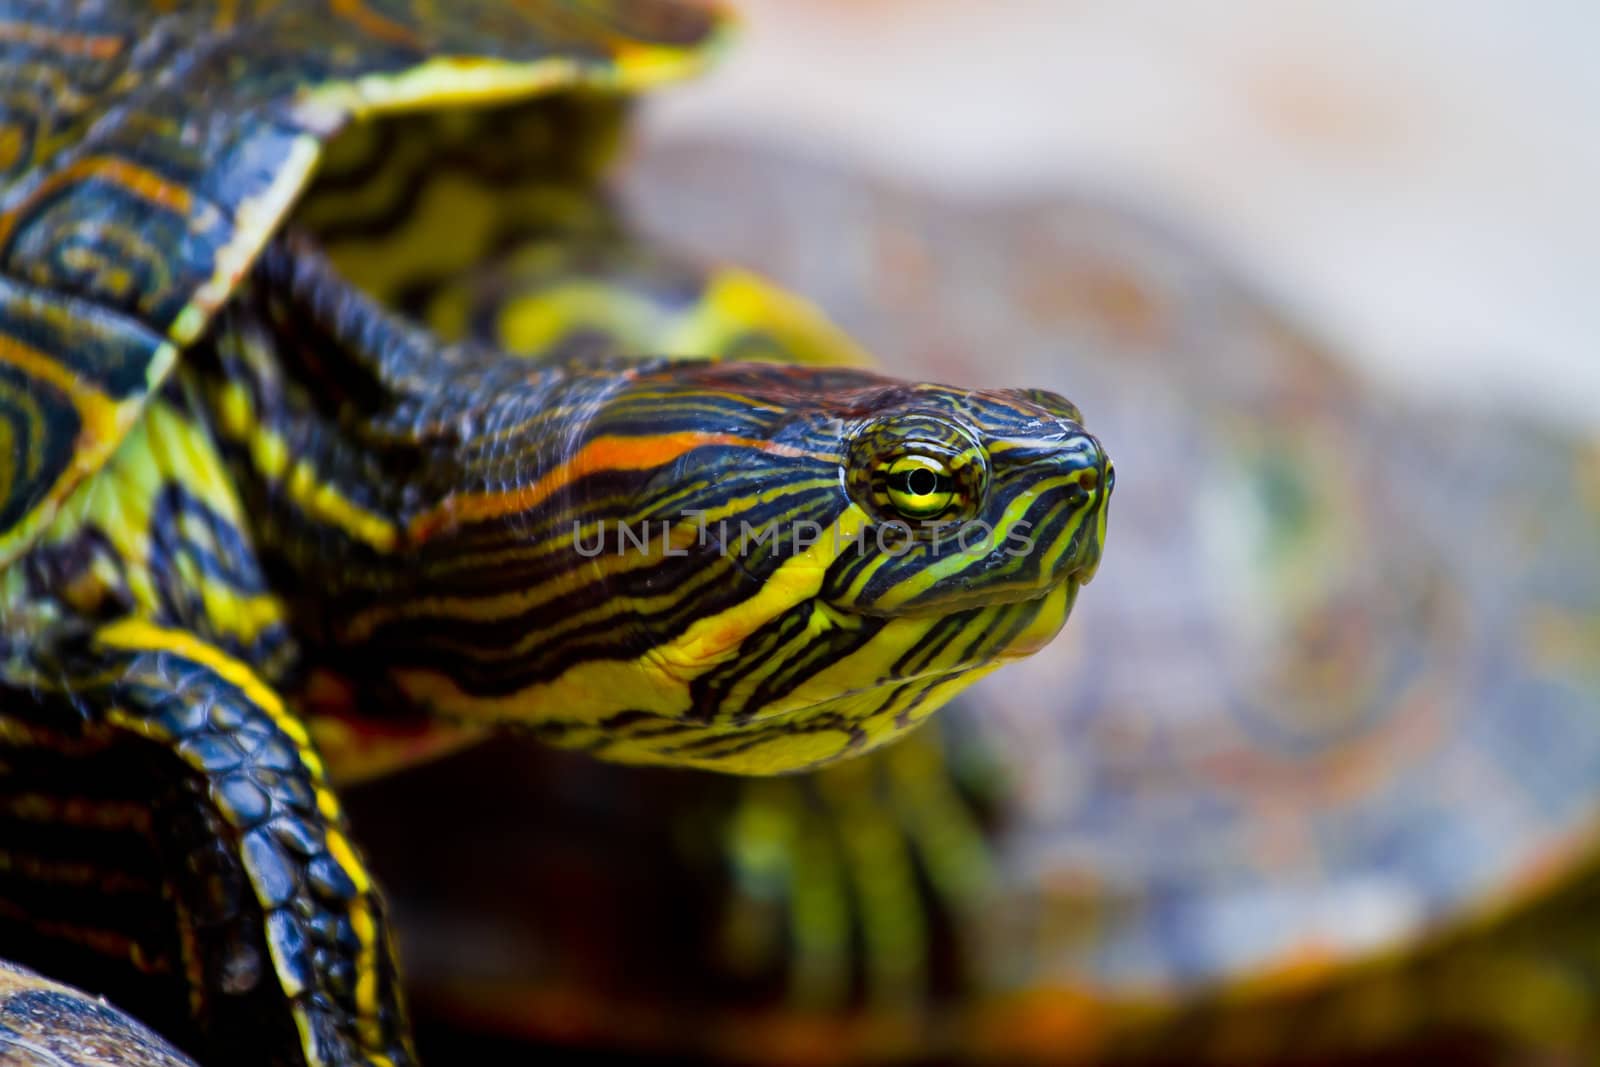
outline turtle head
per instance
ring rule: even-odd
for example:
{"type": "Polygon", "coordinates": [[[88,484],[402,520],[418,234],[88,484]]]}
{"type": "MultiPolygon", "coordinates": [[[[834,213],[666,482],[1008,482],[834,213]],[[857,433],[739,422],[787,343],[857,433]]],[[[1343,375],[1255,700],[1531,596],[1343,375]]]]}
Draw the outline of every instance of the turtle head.
{"type": "MultiPolygon", "coordinates": [[[[700,442],[630,484],[628,514],[648,542],[652,568],[611,530],[588,545],[606,544],[590,561],[618,603],[629,603],[635,677],[624,686],[637,703],[660,701],[648,714],[621,718],[615,733],[585,742],[613,757],[763,774],[800,769],[872,748],[912,727],[985,672],[1042,648],[1057,633],[1100,559],[1113,467],[1072,403],[1042,391],[976,391],[896,381],[865,372],[732,364],[685,368],[648,385],[657,435],[680,417],[700,442]]],[[[599,515],[593,499],[573,501],[575,512],[599,515]]],[[[631,421],[624,402],[616,426],[631,421]]]]}
{"type": "Polygon", "coordinates": [[[571,419],[562,435],[527,419],[542,445],[496,450],[516,460],[494,477],[492,521],[462,523],[467,504],[453,509],[454,532],[431,539],[414,571],[446,577],[451,585],[417,590],[405,607],[414,644],[388,656],[401,689],[453,718],[530,725],[541,737],[610,758],[760,774],[803,769],[867,750],[908,730],[985,672],[1040,649],[1057,633],[1100,558],[1113,469],[1066,399],[1039,391],[976,391],[901,382],[863,371],[745,363],[657,362],[598,376],[552,409],[571,419]],[[440,606],[472,618],[472,637],[456,636],[461,624],[434,614],[440,606]],[[459,589],[469,579],[486,594],[465,599],[459,589]]]}

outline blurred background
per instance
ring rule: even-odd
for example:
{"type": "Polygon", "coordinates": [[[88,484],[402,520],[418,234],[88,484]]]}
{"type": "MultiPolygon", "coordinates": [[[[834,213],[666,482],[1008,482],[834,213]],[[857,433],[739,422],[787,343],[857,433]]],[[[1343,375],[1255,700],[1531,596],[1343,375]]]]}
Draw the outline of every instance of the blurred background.
{"type": "Polygon", "coordinates": [[[1007,0],[998,6],[954,0],[738,0],[746,30],[716,75],[651,102],[644,128],[652,145],[698,135],[737,136],[860,167],[972,200],[1065,188],[1156,211],[1227,252],[1363,369],[1425,398],[1538,408],[1592,424],[1600,421],[1600,214],[1594,203],[1600,177],[1600,10],[1585,0],[1536,0],[1527,4],[1440,0],[1279,3],[1239,0],[1195,6],[1156,0],[1007,0]]]}
{"type": "Polygon", "coordinates": [[[396,898],[420,1015],[516,1038],[739,1062],[1583,1063],[1600,1054],[1600,881],[1594,859],[1600,792],[1600,218],[1600,9],[1586,0],[1170,4],[1128,0],[739,0],[746,31],[710,78],[650,97],[617,188],[637,226],[705,263],[739,263],[808,298],[898,374],[965,384],[1049,387],[1077,401],[1119,470],[1105,560],[1059,640],[987,679],[903,745],[823,774],[761,783],[600,767],[565,754],[498,746],[354,797],[357,819],[396,898]],[[446,815],[426,798],[478,794],[446,815]]]}

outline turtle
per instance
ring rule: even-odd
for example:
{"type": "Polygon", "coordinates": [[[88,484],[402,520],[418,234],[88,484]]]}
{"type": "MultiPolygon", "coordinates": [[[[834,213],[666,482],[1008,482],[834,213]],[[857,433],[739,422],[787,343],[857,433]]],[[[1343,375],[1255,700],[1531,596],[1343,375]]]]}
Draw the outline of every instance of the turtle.
{"type": "MultiPolygon", "coordinates": [[[[1498,400],[1489,410],[1454,410],[1431,393],[1407,397],[1368,379],[1272,285],[1171,211],[1083,187],[974,203],[860,167],[723,135],[656,145],[625,171],[624,202],[643,228],[706,259],[745,262],[810,298],[893,367],[932,366],[946,379],[1067,382],[1119,449],[1118,540],[1077,623],[1046,651],[959,696],[931,727],[884,751],[804,777],[746,781],[616,769],[560,753],[484,748],[352,791],[348,802],[406,928],[420,1032],[434,1047],[477,1047],[505,1061],[570,1047],[743,1064],[1030,1063],[1271,1065],[1585,1063],[1600,1055],[1600,937],[1597,932],[1600,671],[1600,438],[1498,400]],[[472,808],[460,834],[414,832],[438,792],[472,808]],[[560,812],[529,835],[518,812],[560,812]]],[[[471,291],[488,308],[497,292],[537,288],[541,263],[523,258],[471,291]]],[[[470,329],[493,331],[494,317],[466,315],[470,329]]]]}
{"type": "Polygon", "coordinates": [[[342,807],[342,785],[509,730],[609,760],[759,776],[801,771],[860,755],[911,732],[967,683],[1048,644],[1101,557],[1114,467],[1072,402],[1047,390],[951,387],[884,376],[801,302],[736,269],[693,272],[631,233],[600,183],[632,95],[698,69],[725,37],[724,15],[671,0],[288,0],[190,5],[17,2],[0,12],[0,953],[116,1002],[204,1063],[402,1066],[416,1062],[386,903],[342,807]],[[560,281],[496,305],[516,349],[450,336],[452,279],[525,250],[560,281]],[[661,347],[640,353],[627,342],[648,333],[661,347]]]}

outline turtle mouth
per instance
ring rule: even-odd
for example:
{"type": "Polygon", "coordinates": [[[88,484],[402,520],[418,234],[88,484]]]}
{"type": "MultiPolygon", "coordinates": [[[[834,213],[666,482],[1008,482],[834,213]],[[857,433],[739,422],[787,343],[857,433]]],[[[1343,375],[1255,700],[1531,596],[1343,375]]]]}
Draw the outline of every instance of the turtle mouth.
{"type": "Polygon", "coordinates": [[[1006,645],[996,650],[996,659],[1009,661],[1030,656],[1047,645],[1060,633],[1073,609],[1082,583],[1079,572],[1074,572],[1028,604],[1037,601],[1037,606],[1032,608],[1033,620],[1006,645]]]}
{"type": "Polygon", "coordinates": [[[1069,607],[1075,600],[1079,588],[1086,583],[1095,570],[1092,566],[1085,569],[1074,569],[1046,586],[993,587],[962,594],[944,596],[934,603],[876,610],[849,604],[831,604],[836,610],[860,617],[917,620],[934,619],[987,609],[1003,609],[1037,603],[1065,593],[1069,607]]]}
{"type": "MultiPolygon", "coordinates": [[[[1043,590],[1033,590],[1027,595],[1001,599],[991,596],[961,607],[941,605],[940,610],[900,614],[892,618],[916,625],[926,625],[928,621],[966,614],[971,614],[970,624],[974,629],[994,633],[1007,629],[1014,621],[1021,626],[1002,644],[992,645],[982,658],[994,661],[1011,661],[1029,656],[1045,647],[1058,635],[1073,610],[1081,584],[1079,573],[1072,572],[1043,590]]],[[[951,673],[961,673],[977,665],[969,663],[953,669],[951,673]]]]}

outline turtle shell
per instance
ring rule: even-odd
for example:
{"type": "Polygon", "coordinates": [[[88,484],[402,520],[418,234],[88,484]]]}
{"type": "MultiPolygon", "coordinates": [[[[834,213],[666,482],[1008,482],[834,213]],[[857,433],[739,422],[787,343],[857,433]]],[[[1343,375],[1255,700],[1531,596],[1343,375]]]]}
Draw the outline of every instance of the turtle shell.
{"type": "Polygon", "coordinates": [[[186,345],[198,338],[297,200],[331,136],[352,121],[385,112],[502,100],[562,89],[637,90],[696,70],[720,35],[717,15],[668,0],[624,0],[576,5],[454,0],[447,4],[389,0],[290,0],[236,4],[62,4],[53,0],[25,0],[0,17],[0,565],[28,547],[72,487],[103,466],[186,345]]]}
{"type": "Polygon", "coordinates": [[[356,819],[397,897],[419,1012],[511,1035],[776,1062],[1346,1063],[1382,1052],[1386,1062],[1565,1062],[1600,1051],[1591,913],[1600,793],[1600,568],[1600,446],[1590,437],[1502,411],[1448,412],[1388,395],[1356,377],[1220,257],[1101,199],[1059,197],[981,209],[753,149],[697,144],[654,157],[629,185],[644,223],[712,256],[753,263],[820,302],[891,365],[958,381],[1013,375],[1082,394],[1119,458],[1119,535],[1097,578],[1096,597],[1064,640],[953,705],[937,727],[856,764],[797,781],[738,783],[600,767],[563,756],[500,746],[352,796],[356,819]],[[427,796],[455,797],[449,828],[428,826],[427,796]]]}
{"type": "Polygon", "coordinates": [[[44,978],[15,964],[0,961],[0,1067],[195,1067],[194,1062],[142,1025],[100,999],[73,988],[44,978]]]}

